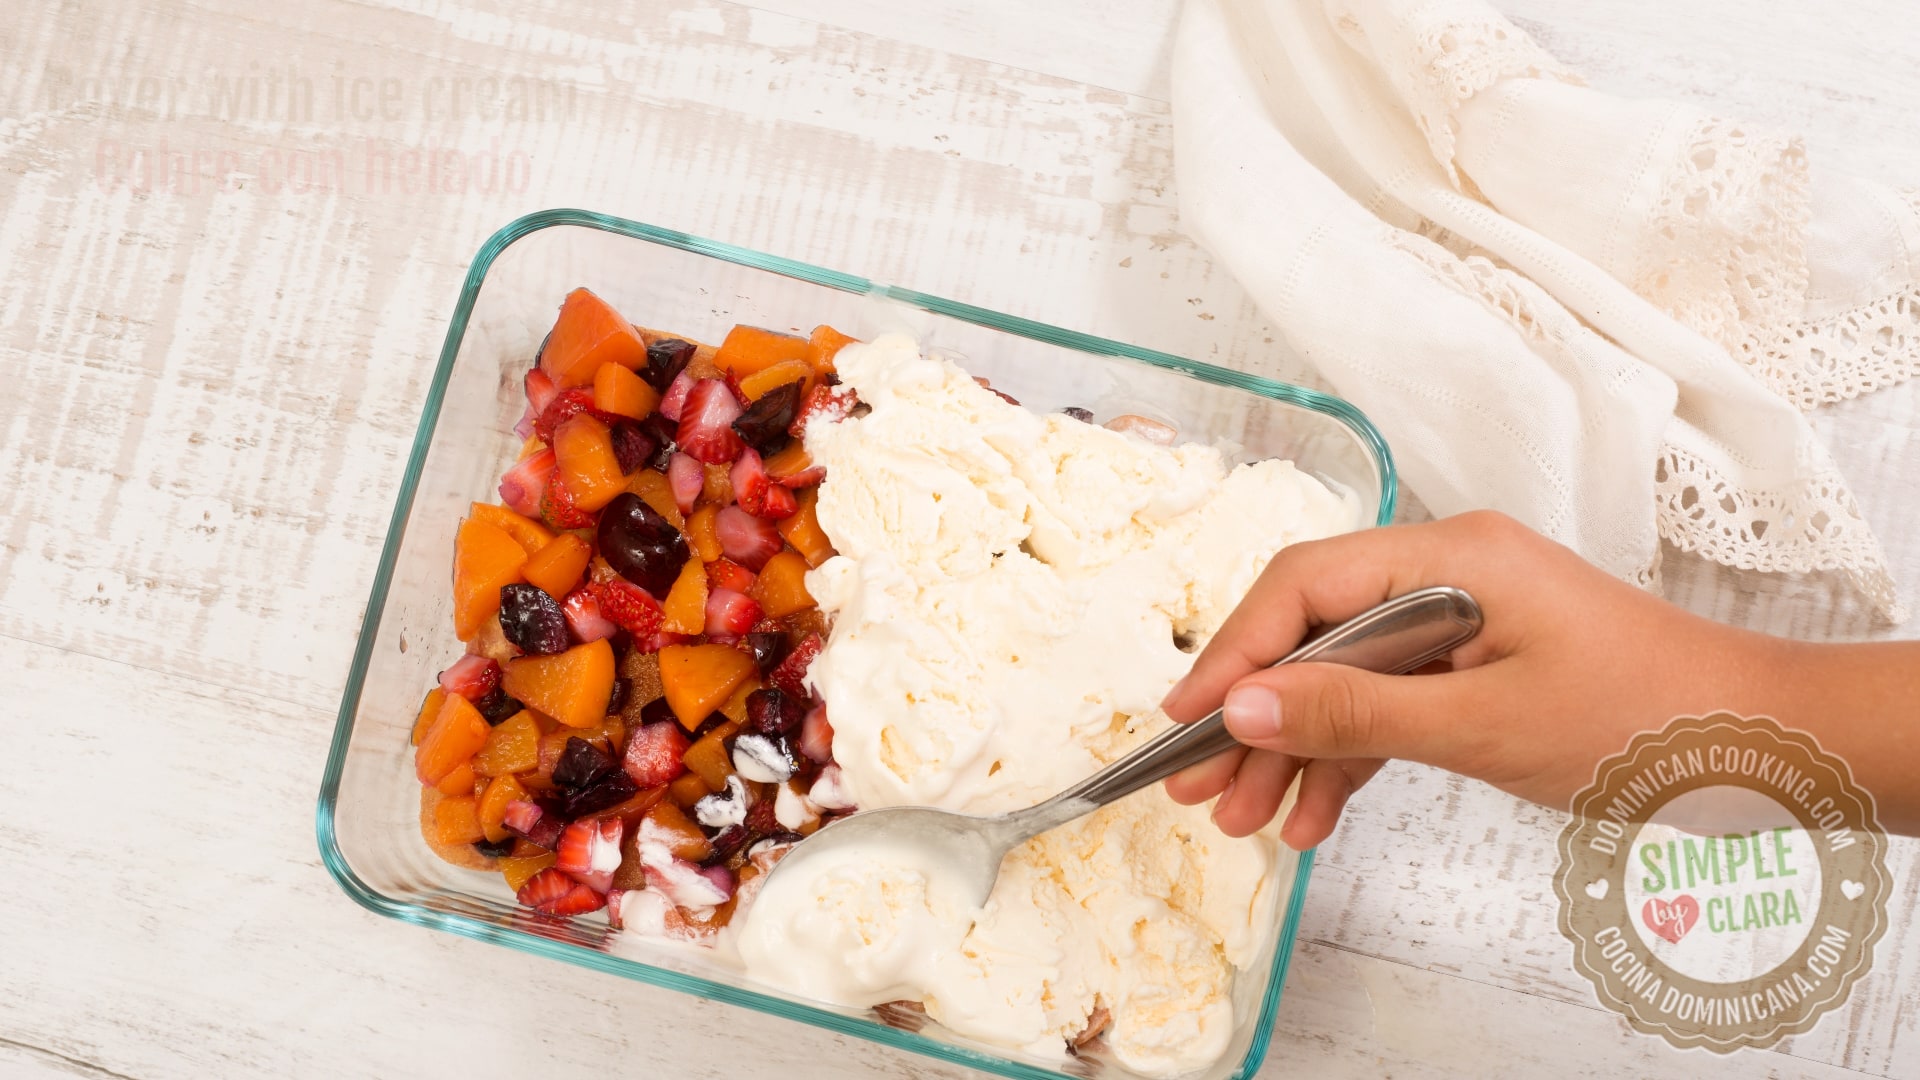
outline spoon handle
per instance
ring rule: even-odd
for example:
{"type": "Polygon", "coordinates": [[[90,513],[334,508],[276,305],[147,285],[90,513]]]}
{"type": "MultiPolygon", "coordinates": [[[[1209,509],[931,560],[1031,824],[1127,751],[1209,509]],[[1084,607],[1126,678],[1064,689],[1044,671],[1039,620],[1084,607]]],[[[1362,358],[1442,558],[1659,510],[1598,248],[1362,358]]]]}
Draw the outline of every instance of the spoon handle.
{"type": "MultiPolygon", "coordinates": [[[[1344,664],[1386,674],[1403,674],[1441,657],[1473,638],[1483,624],[1480,609],[1470,595],[1460,589],[1442,586],[1418,590],[1388,601],[1309,640],[1274,665],[1312,661],[1344,664]]],[[[1226,729],[1223,712],[1218,710],[1195,723],[1176,725],[1072,788],[1019,816],[1032,815],[1037,832],[1079,816],[1237,745],[1226,729]]]]}

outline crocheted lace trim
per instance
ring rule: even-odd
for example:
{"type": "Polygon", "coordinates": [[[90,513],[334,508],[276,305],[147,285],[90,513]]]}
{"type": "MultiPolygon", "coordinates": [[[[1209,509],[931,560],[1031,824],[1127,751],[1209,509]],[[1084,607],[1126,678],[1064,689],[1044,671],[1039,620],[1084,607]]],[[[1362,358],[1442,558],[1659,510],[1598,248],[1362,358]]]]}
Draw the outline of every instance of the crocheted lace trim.
{"type": "Polygon", "coordinates": [[[1422,130],[1434,156],[1457,186],[1462,182],[1453,164],[1457,131],[1454,114],[1471,98],[1504,79],[1521,77],[1551,78],[1573,85],[1586,85],[1582,76],[1560,63],[1511,22],[1482,5],[1461,5],[1446,0],[1425,4],[1400,15],[1404,32],[1395,36],[1395,55],[1381,55],[1362,22],[1341,0],[1326,0],[1326,11],[1337,33],[1363,54],[1372,56],[1422,130]]]}
{"type": "MultiPolygon", "coordinates": [[[[1878,542],[1836,470],[1818,445],[1804,447],[1806,484],[1784,493],[1750,491],[1730,482],[1717,468],[1686,451],[1664,444],[1655,463],[1655,521],[1658,534],[1681,548],[1727,566],[1777,572],[1843,571],[1884,617],[1896,622],[1906,619],[1878,542]]],[[[1422,236],[1395,230],[1388,240],[1445,284],[1484,303],[1536,345],[1572,350],[1566,335],[1580,325],[1556,306],[1536,307],[1526,281],[1479,255],[1457,258],[1422,236]]],[[[1629,579],[1643,587],[1657,588],[1659,580],[1659,554],[1629,579]]]]}
{"type": "MultiPolygon", "coordinates": [[[[1855,397],[1920,375],[1920,282],[1912,282],[1878,299],[1821,319],[1809,320],[1792,313],[1756,325],[1733,346],[1733,352],[1772,389],[1804,410],[1855,397]]],[[[1920,225],[1920,188],[1902,191],[1902,197],[1920,225]]]]}
{"type": "Polygon", "coordinates": [[[1743,340],[1736,354],[1771,388],[1804,410],[1855,397],[1920,375],[1920,282],[1880,299],[1821,320],[1789,320],[1785,325],[1766,328],[1743,340]]]}
{"type": "Polygon", "coordinates": [[[1732,484],[1712,466],[1685,450],[1665,445],[1656,463],[1655,488],[1659,532],[1676,546],[1728,566],[1770,572],[1842,571],[1883,617],[1897,623],[1907,618],[1878,542],[1845,485],[1829,461],[1812,462],[1811,480],[1790,492],[1753,492],[1732,484]]]}
{"type": "Polygon", "coordinates": [[[1690,132],[1684,154],[1670,167],[1653,212],[1647,247],[1629,287],[1679,321],[1738,356],[1753,326],[1786,326],[1802,312],[1809,279],[1803,245],[1811,215],[1805,148],[1798,138],[1754,129],[1714,116],[1703,116],[1690,132]]]}
{"type": "MultiPolygon", "coordinates": [[[[1669,173],[1655,211],[1652,246],[1630,287],[1671,316],[1727,350],[1775,392],[1804,410],[1856,396],[1920,375],[1920,282],[1836,315],[1816,320],[1801,318],[1809,280],[1803,245],[1811,217],[1806,154],[1801,140],[1708,116],[1696,122],[1685,154],[1669,173]]],[[[1904,194],[1920,215],[1920,191],[1904,194]]]]}

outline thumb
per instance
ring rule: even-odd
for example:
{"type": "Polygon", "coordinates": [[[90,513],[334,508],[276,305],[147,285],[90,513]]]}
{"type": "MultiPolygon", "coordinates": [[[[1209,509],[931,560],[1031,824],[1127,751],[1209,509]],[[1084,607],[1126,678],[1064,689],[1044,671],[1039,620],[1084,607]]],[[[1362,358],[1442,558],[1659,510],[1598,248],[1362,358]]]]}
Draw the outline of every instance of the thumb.
{"type": "Polygon", "coordinates": [[[1251,673],[1234,684],[1224,701],[1227,730],[1242,744],[1304,758],[1398,758],[1444,767],[1465,756],[1466,744],[1477,738],[1476,710],[1469,699],[1477,682],[1474,670],[1421,676],[1388,676],[1338,664],[1308,662],[1284,665],[1251,673]]]}

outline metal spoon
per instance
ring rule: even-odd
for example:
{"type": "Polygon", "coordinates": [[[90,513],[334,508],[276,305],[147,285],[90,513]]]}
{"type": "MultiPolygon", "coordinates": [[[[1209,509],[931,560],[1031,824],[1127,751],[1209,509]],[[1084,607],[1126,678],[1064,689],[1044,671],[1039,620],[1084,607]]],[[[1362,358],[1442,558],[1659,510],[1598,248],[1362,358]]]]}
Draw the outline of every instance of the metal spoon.
{"type": "MultiPolygon", "coordinates": [[[[995,816],[975,816],[922,807],[884,808],[861,812],[831,823],[790,849],[771,872],[764,887],[772,886],[774,875],[794,876],[793,865],[849,845],[905,845],[924,853],[951,873],[955,899],[967,897],[976,908],[990,896],[1005,854],[1029,838],[1066,823],[1236,745],[1219,710],[1194,723],[1174,726],[1080,783],[1029,809],[995,816]]],[[[1471,639],[1483,624],[1478,604],[1464,590],[1434,586],[1389,601],[1312,638],[1274,665],[1304,662],[1339,663],[1388,674],[1402,674],[1441,657],[1471,639]]],[[[1158,711],[1141,719],[1149,725],[1166,718],[1158,711]]]]}

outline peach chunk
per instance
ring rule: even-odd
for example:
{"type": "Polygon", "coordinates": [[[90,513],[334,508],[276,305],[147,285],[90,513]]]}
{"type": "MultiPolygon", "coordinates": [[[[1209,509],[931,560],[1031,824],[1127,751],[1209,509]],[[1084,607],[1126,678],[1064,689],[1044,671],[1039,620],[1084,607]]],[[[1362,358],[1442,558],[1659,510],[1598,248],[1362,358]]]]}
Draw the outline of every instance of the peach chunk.
{"type": "Polygon", "coordinates": [[[435,787],[457,769],[468,764],[485,743],[490,729],[485,720],[467,699],[457,694],[446,694],[438,715],[423,737],[416,751],[416,775],[422,784],[435,787]]]}
{"type": "Polygon", "coordinates": [[[697,635],[703,631],[708,590],[705,564],[700,559],[689,559],[671,588],[663,606],[664,619],[662,630],[676,634],[697,635]]]}
{"type": "Polygon", "coordinates": [[[597,724],[605,715],[615,676],[615,658],[610,644],[605,639],[570,648],[558,654],[520,657],[506,665],[503,683],[506,692],[526,705],[570,727],[582,728],[597,724]]]}
{"type": "Polygon", "coordinates": [[[539,765],[540,728],[532,713],[522,710],[493,728],[474,760],[475,771],[482,776],[499,777],[529,770],[539,765]]]}
{"type": "Polygon", "coordinates": [[[761,605],[764,617],[779,618],[815,607],[816,601],[807,590],[804,580],[810,566],[802,556],[791,551],[782,551],[772,556],[756,578],[748,594],[761,605]]]}
{"type": "Polygon", "coordinates": [[[597,511],[626,489],[627,481],[619,466],[608,427],[594,416],[583,413],[566,420],[555,432],[554,443],[559,478],[576,506],[583,511],[597,511]]]}
{"type": "MultiPolygon", "coordinates": [[[[664,696],[684,729],[692,731],[728,698],[737,686],[755,672],[755,664],[749,654],[729,644],[670,645],[659,651],[664,696]]],[[[525,696],[514,694],[526,702],[525,696]]]]}
{"type": "Polygon", "coordinates": [[[605,301],[587,289],[575,288],[564,300],[558,317],[540,353],[539,365],[559,389],[591,385],[600,366],[610,362],[635,371],[647,364],[645,343],[637,330],[605,301]]]}
{"type": "Polygon", "coordinates": [[[809,567],[817,567],[837,552],[819,523],[817,515],[818,489],[808,488],[798,494],[798,509],[796,513],[778,522],[778,530],[787,543],[805,559],[809,567]]]}
{"type": "Polygon", "coordinates": [[[578,584],[587,567],[593,553],[592,545],[577,533],[562,533],[530,555],[522,571],[525,580],[556,598],[563,598],[578,584]]]}
{"type": "Polygon", "coordinates": [[[499,609],[501,587],[519,581],[527,556],[526,551],[515,538],[499,527],[470,517],[461,524],[456,536],[453,583],[455,633],[463,641],[471,640],[486,620],[493,617],[499,609]]]}

